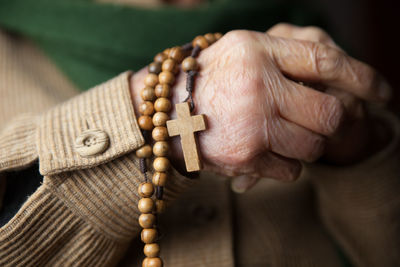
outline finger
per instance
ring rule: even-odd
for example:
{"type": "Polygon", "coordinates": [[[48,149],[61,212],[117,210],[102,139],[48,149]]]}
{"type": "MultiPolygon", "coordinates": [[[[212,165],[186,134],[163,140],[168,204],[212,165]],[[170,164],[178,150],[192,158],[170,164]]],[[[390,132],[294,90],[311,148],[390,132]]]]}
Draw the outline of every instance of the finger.
{"type": "Polygon", "coordinates": [[[333,96],[339,100],[343,105],[345,107],[346,113],[346,122],[363,119],[365,118],[364,103],[363,101],[353,95],[350,94],[341,90],[339,90],[335,88],[325,88],[327,89],[323,92],[325,93],[333,96]]]}
{"type": "Polygon", "coordinates": [[[299,161],[285,158],[281,156],[271,152],[267,152],[259,157],[253,161],[256,171],[251,173],[238,176],[233,178],[231,185],[232,190],[237,193],[243,193],[247,191],[253,187],[261,178],[270,178],[279,180],[284,181],[291,181],[295,180],[299,177],[301,172],[302,166],[299,161]]]}
{"type": "Polygon", "coordinates": [[[311,82],[319,82],[329,86],[344,90],[363,99],[371,101],[388,101],[391,95],[391,89],[387,82],[370,66],[355,59],[332,47],[319,43],[282,38],[271,38],[270,46],[272,44],[271,50],[276,63],[283,73],[294,79],[310,81],[311,82]]]}
{"type": "Polygon", "coordinates": [[[270,151],[266,151],[261,153],[247,161],[239,164],[229,165],[224,164],[220,165],[210,164],[204,163],[203,170],[220,174],[221,175],[232,177],[243,176],[249,176],[258,178],[265,177],[283,181],[292,181],[297,179],[300,174],[302,167],[301,163],[298,160],[286,158],[270,151]]]}
{"type": "Polygon", "coordinates": [[[316,133],[328,136],[334,135],[339,129],[345,119],[345,108],[342,102],[334,96],[317,91],[292,81],[287,81],[285,89],[280,92],[284,95],[277,98],[277,101],[280,115],[284,118],[316,133]]]}
{"type": "Polygon", "coordinates": [[[297,26],[292,24],[286,23],[278,23],[266,31],[267,34],[270,35],[278,37],[289,38],[293,38],[293,33],[294,29],[300,28],[297,26]]]}
{"type": "Polygon", "coordinates": [[[243,193],[247,191],[251,188],[258,182],[260,178],[244,175],[236,177],[235,176],[232,180],[231,184],[231,188],[234,192],[239,193],[243,193]]]}
{"type": "Polygon", "coordinates": [[[270,28],[266,33],[273,36],[286,38],[290,38],[300,40],[315,42],[319,42],[337,49],[342,50],[334,41],[329,34],[320,28],[315,26],[301,27],[292,24],[286,23],[280,23],[270,28]]]}
{"type": "Polygon", "coordinates": [[[283,181],[291,181],[296,180],[299,176],[301,172],[302,166],[298,160],[286,158],[282,156],[269,151],[259,155],[259,156],[252,160],[250,164],[253,171],[241,173],[244,175],[253,177],[258,178],[270,178],[283,181]]]}
{"type": "Polygon", "coordinates": [[[272,131],[270,138],[270,150],[278,154],[288,158],[293,158],[309,162],[312,162],[316,160],[323,154],[325,147],[325,138],[307,129],[292,122],[288,121],[284,119],[281,119],[276,122],[275,132],[272,131]]]}

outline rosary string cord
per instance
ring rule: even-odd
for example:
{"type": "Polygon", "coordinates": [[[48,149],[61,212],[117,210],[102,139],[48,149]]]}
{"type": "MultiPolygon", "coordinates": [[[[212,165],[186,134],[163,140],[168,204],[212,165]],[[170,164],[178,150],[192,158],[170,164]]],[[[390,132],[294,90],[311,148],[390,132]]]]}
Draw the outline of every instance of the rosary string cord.
{"type": "MultiPolygon", "coordinates": [[[[192,112],[195,108],[195,106],[193,98],[194,80],[196,75],[197,75],[197,72],[193,70],[192,70],[187,73],[186,91],[188,92],[188,95],[184,101],[185,102],[189,102],[190,106],[190,112],[192,112]]],[[[190,44],[188,44],[184,45],[185,48],[192,47],[193,47],[192,51],[190,56],[194,58],[198,56],[201,50],[201,47],[197,45],[194,47],[190,44]]]]}
{"type": "Polygon", "coordinates": [[[181,46],[182,50],[185,51],[189,51],[193,49],[192,42],[188,42],[190,43],[187,43],[181,46]]]}
{"type": "Polygon", "coordinates": [[[197,73],[196,71],[189,71],[187,74],[186,90],[188,93],[188,95],[184,101],[185,102],[189,102],[190,104],[190,111],[192,112],[194,110],[195,106],[193,99],[193,95],[194,83],[195,75],[196,77],[197,73]]]}
{"type": "Polygon", "coordinates": [[[140,158],[139,162],[140,168],[141,173],[143,173],[145,178],[145,182],[148,182],[147,172],[147,168],[145,160],[145,158],[140,158]]]}
{"type": "Polygon", "coordinates": [[[193,48],[193,49],[191,53],[191,57],[195,58],[196,57],[198,56],[201,50],[201,47],[197,45],[193,48]]]}
{"type": "MultiPolygon", "coordinates": [[[[141,130],[145,143],[143,146],[136,151],[136,155],[139,159],[139,168],[145,181],[138,186],[138,191],[140,198],[138,205],[138,209],[141,214],[137,220],[142,228],[141,237],[142,242],[145,243],[144,252],[146,257],[142,262],[142,267],[163,267],[163,262],[159,254],[160,253],[159,242],[163,235],[158,223],[159,219],[159,215],[165,208],[163,196],[165,192],[164,188],[168,176],[167,171],[171,164],[166,156],[165,149],[154,146],[158,142],[168,140],[168,135],[163,134],[167,129],[166,121],[162,120],[158,121],[153,115],[154,111],[167,113],[170,109],[171,103],[168,97],[170,95],[169,91],[175,80],[172,76],[178,74],[179,64],[187,76],[186,90],[189,94],[184,101],[189,105],[190,113],[195,109],[195,105],[193,97],[195,78],[198,72],[198,64],[196,59],[201,51],[222,37],[222,34],[218,33],[213,34],[209,33],[203,36],[198,36],[191,42],[183,45],[165,49],[154,57],[154,61],[148,67],[148,73],[144,81],[145,86],[141,93],[143,103],[140,107],[139,111],[141,115],[138,119],[138,123],[141,130]],[[151,161],[153,168],[148,167],[151,161]],[[154,174],[150,173],[154,168],[154,174]],[[147,176],[152,174],[152,178],[147,176]]],[[[187,166],[187,170],[193,171],[200,170],[201,166],[187,166]]],[[[168,114],[163,116],[168,118],[168,114]]],[[[184,105],[186,109],[188,105],[184,105]]]]}

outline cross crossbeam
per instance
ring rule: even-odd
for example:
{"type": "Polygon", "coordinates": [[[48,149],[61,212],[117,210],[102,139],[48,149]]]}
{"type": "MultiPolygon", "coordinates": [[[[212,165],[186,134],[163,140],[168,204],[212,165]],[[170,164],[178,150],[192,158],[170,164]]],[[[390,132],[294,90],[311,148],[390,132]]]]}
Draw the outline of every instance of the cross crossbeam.
{"type": "Polygon", "coordinates": [[[180,135],[182,148],[187,171],[190,172],[197,171],[201,169],[201,164],[198,151],[196,139],[194,133],[200,131],[206,130],[205,119],[205,115],[199,115],[191,116],[188,102],[184,102],[175,105],[177,115],[177,119],[167,121],[167,125],[168,133],[170,137],[180,135]]]}

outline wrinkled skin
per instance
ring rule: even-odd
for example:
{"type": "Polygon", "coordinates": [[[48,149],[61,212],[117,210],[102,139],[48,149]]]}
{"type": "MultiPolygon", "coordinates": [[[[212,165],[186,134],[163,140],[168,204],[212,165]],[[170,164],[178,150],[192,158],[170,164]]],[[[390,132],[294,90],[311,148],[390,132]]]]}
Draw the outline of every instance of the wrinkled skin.
{"type": "MultiPolygon", "coordinates": [[[[314,27],[301,28],[286,24],[278,24],[266,33],[246,31],[232,31],[201,53],[198,59],[201,69],[196,79],[194,99],[196,106],[195,114],[206,114],[209,129],[197,135],[205,169],[229,176],[240,176],[237,183],[237,192],[249,188],[261,177],[273,178],[283,180],[294,180],[299,176],[301,169],[300,161],[313,162],[328,151],[332,160],[343,158],[350,160],[358,156],[368,139],[361,100],[380,102],[386,102],[390,96],[390,87],[371,67],[346,55],[324,31],[314,27]],[[341,140],[336,136],[346,128],[356,142],[353,149],[345,152],[339,149],[341,140]],[[295,81],[317,84],[325,89],[320,92],[295,81]],[[358,127],[343,127],[349,119],[358,127]],[[331,140],[335,140],[332,150],[331,140]]],[[[181,102],[188,95],[185,91],[185,76],[181,74],[177,81],[173,98],[173,103],[181,102]]],[[[140,71],[133,79],[133,98],[136,106],[140,101],[138,95],[146,71],[140,71]]],[[[173,152],[174,164],[181,162],[182,157],[177,138],[174,138],[173,152]]],[[[175,118],[174,111],[170,117],[175,118]]]]}

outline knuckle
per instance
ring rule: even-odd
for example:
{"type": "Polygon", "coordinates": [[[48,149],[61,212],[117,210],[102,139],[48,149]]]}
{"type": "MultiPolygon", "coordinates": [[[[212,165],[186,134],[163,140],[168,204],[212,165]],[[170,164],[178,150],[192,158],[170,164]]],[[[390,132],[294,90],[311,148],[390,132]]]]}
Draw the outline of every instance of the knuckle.
{"type": "Polygon", "coordinates": [[[335,79],[340,71],[343,64],[343,52],[333,48],[327,46],[320,43],[314,43],[312,45],[314,61],[314,66],[315,70],[318,75],[324,76],[324,79],[335,79]]]}
{"type": "Polygon", "coordinates": [[[296,26],[293,25],[288,23],[284,23],[283,22],[276,24],[267,31],[267,33],[272,34],[283,32],[286,32],[290,30],[296,26]]]}
{"type": "Polygon", "coordinates": [[[285,29],[297,27],[292,24],[284,22],[280,22],[273,26],[273,28],[280,28],[285,29]]]}
{"type": "Polygon", "coordinates": [[[322,132],[327,135],[333,135],[338,132],[343,123],[345,119],[345,107],[343,103],[337,98],[333,96],[328,96],[322,103],[320,115],[320,125],[322,125],[322,132]]]}
{"type": "Polygon", "coordinates": [[[307,151],[306,149],[306,154],[304,160],[307,162],[313,162],[320,158],[323,154],[325,150],[326,145],[326,141],[324,137],[317,135],[319,136],[313,136],[309,142],[309,147],[307,151]]]}
{"type": "Polygon", "coordinates": [[[230,163],[235,166],[239,167],[243,167],[248,165],[250,161],[254,159],[255,156],[252,151],[250,151],[247,149],[243,147],[242,148],[238,148],[234,153],[230,155],[230,163]]]}
{"type": "Polygon", "coordinates": [[[329,36],[325,31],[318,27],[314,26],[303,27],[303,35],[313,41],[319,42],[324,41],[329,38],[329,36]]]}
{"type": "Polygon", "coordinates": [[[302,165],[298,161],[294,161],[289,164],[288,165],[285,169],[285,173],[286,181],[294,181],[298,179],[300,175],[302,169],[302,165]]]}
{"type": "Polygon", "coordinates": [[[246,30],[233,30],[226,33],[223,38],[233,44],[235,43],[239,43],[249,38],[250,35],[251,37],[251,32],[246,30]]]}
{"type": "Polygon", "coordinates": [[[360,87],[364,87],[367,91],[373,95],[374,93],[373,91],[377,88],[381,78],[377,71],[371,67],[367,66],[363,67],[363,69],[362,67],[357,76],[357,80],[360,87]]]}

